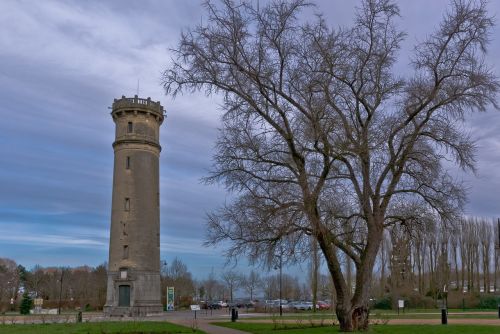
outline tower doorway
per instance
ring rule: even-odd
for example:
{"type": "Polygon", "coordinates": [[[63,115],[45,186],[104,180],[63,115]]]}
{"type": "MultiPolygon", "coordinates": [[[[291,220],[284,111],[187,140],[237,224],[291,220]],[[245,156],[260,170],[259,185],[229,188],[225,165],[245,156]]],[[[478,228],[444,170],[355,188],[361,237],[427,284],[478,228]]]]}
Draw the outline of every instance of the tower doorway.
{"type": "Polygon", "coordinates": [[[130,305],[130,286],[126,285],[120,285],[119,288],[119,305],[117,306],[124,307],[129,307],[130,305]]]}

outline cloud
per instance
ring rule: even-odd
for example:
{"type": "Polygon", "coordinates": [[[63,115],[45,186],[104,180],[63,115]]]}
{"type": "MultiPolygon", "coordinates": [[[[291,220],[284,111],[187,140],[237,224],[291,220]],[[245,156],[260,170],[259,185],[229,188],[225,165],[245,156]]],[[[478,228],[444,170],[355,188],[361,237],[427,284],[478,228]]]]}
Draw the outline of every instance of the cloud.
{"type": "Polygon", "coordinates": [[[104,242],[88,239],[77,238],[69,236],[53,235],[48,235],[44,234],[35,236],[5,234],[0,236],[0,241],[7,244],[12,243],[24,245],[54,246],[61,247],[67,246],[72,248],[76,247],[81,248],[94,247],[98,247],[107,248],[108,244],[104,242]]]}
{"type": "MultiPolygon", "coordinates": [[[[206,97],[203,93],[189,94],[172,99],[165,96],[161,84],[161,73],[170,62],[169,48],[176,45],[181,31],[198,23],[204,14],[200,1],[76,1],[25,1],[5,0],[0,11],[0,112],[2,119],[0,126],[0,229],[4,231],[0,237],[0,252],[25,264],[60,265],[99,264],[107,259],[112,184],[114,125],[107,109],[115,97],[135,95],[139,78],[139,95],[161,101],[168,113],[161,130],[161,221],[162,259],[179,256],[201,275],[212,267],[223,266],[221,247],[207,249],[202,246],[205,214],[231,198],[222,187],[202,185],[200,181],[210,167],[219,123],[221,100],[219,96],[206,97]]],[[[500,215],[498,207],[500,180],[500,116],[491,112],[473,116],[467,123],[478,143],[478,178],[468,175],[461,176],[471,184],[468,212],[479,215],[500,215]]],[[[438,24],[447,2],[426,1],[400,2],[402,18],[400,25],[409,32],[401,56],[401,68],[406,68],[413,43],[423,38],[438,24]]],[[[321,11],[333,26],[350,24],[353,14],[353,2],[318,1],[318,7],[307,14],[321,11]]],[[[498,75],[500,47],[500,31],[498,25],[494,31],[489,59],[498,75]]],[[[493,14],[500,12],[499,2],[489,2],[493,14]]]]}

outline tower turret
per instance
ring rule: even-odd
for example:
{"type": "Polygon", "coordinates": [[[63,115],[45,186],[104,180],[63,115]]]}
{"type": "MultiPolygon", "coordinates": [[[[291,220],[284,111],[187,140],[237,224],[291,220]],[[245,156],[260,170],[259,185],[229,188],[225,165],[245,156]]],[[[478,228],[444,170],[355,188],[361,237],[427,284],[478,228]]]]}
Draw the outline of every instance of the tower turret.
{"type": "Polygon", "coordinates": [[[114,100],[111,113],[115,126],[113,187],[110,238],[108,270],[107,299],[104,311],[108,315],[144,315],[162,311],[160,281],[160,259],[159,158],[161,147],[159,141],[159,129],[164,119],[164,109],[159,102],[154,102],[150,98],[141,99],[136,94],[134,98],[123,98],[114,100]]]}

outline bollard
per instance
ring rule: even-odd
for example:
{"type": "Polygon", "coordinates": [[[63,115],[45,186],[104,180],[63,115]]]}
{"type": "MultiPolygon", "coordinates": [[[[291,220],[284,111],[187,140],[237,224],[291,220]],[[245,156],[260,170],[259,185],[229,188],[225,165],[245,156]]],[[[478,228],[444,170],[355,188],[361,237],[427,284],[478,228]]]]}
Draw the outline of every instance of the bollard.
{"type": "Polygon", "coordinates": [[[82,323],[82,311],[79,311],[77,315],[77,323],[82,323]]]}
{"type": "Polygon", "coordinates": [[[447,323],[447,310],[444,308],[442,308],[441,311],[441,323],[444,325],[448,324],[447,323]]]}
{"type": "Polygon", "coordinates": [[[237,317],[237,313],[235,309],[236,308],[232,308],[231,311],[231,321],[234,322],[236,321],[237,317]]]}
{"type": "Polygon", "coordinates": [[[498,317],[500,320],[500,303],[498,306],[498,317]]]}
{"type": "Polygon", "coordinates": [[[239,313],[237,309],[236,308],[236,313],[235,318],[238,319],[239,317],[239,313]]]}

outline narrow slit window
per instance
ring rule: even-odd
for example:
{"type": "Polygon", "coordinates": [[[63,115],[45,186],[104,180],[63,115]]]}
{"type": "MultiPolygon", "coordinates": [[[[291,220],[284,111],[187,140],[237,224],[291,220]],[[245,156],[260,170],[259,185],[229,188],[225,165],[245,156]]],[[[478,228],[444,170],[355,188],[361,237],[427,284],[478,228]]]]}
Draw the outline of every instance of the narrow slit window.
{"type": "Polygon", "coordinates": [[[124,245],[123,248],[123,259],[128,259],[129,255],[129,249],[128,245],[124,245]]]}
{"type": "Polygon", "coordinates": [[[130,156],[127,156],[126,159],[126,169],[130,169],[130,160],[131,162],[130,156]]]}
{"type": "Polygon", "coordinates": [[[128,133],[132,133],[133,131],[133,124],[132,122],[128,122],[128,133]]]}
{"type": "Polygon", "coordinates": [[[125,198],[125,211],[130,211],[130,200],[129,198],[125,198]]]}

